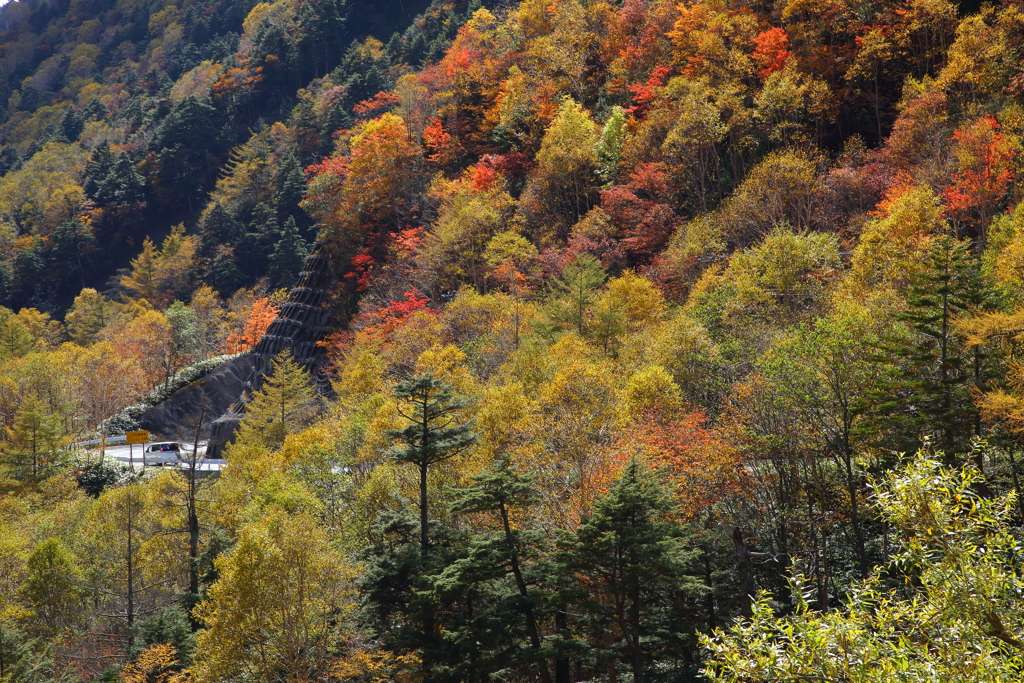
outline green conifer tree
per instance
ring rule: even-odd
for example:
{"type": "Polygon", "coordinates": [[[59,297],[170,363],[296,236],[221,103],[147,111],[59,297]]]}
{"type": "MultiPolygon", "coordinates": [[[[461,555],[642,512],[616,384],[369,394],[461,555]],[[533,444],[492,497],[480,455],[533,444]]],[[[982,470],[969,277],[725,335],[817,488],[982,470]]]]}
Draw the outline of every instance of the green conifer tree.
{"type": "Polygon", "coordinates": [[[568,330],[576,331],[580,336],[587,336],[590,328],[590,309],[597,295],[599,289],[605,282],[607,275],[597,258],[589,254],[580,254],[572,263],[565,267],[560,278],[555,278],[550,282],[548,299],[543,309],[545,320],[542,328],[547,334],[552,335],[568,330]]]}
{"type": "Polygon", "coordinates": [[[464,514],[484,513],[495,518],[499,525],[498,531],[482,531],[473,535],[464,555],[451,563],[432,580],[434,589],[442,599],[456,595],[473,608],[445,630],[453,635],[450,641],[473,644],[472,656],[458,658],[467,679],[482,678],[491,672],[517,667],[538,675],[542,683],[547,683],[552,679],[546,663],[538,610],[545,597],[536,587],[536,577],[529,574],[536,573],[537,552],[542,545],[540,533],[512,526],[511,515],[537,502],[535,478],[515,472],[507,458],[501,458],[488,470],[473,477],[471,486],[455,492],[454,512],[464,514]]]}
{"type": "Polygon", "coordinates": [[[212,258],[218,246],[223,245],[229,245],[237,243],[242,227],[220,201],[215,201],[203,218],[202,223],[202,242],[200,250],[200,255],[205,258],[212,258]]]}
{"type": "Polygon", "coordinates": [[[282,158],[273,178],[273,184],[275,188],[273,199],[280,219],[284,220],[288,217],[294,217],[296,213],[301,211],[298,206],[306,191],[306,177],[298,158],[294,152],[288,152],[282,158]]]}
{"type": "Polygon", "coordinates": [[[231,247],[221,246],[216,251],[205,278],[206,282],[214,289],[226,296],[235,291],[243,284],[244,276],[235,263],[234,251],[231,247]]]}
{"type": "Polygon", "coordinates": [[[70,106],[65,112],[59,124],[58,125],[55,138],[70,143],[76,142],[83,129],[84,123],[84,117],[82,113],[70,106]]]}
{"type": "Polygon", "coordinates": [[[632,461],[606,497],[597,502],[592,514],[584,518],[574,537],[563,543],[558,561],[562,576],[578,576],[589,591],[577,591],[574,611],[589,634],[594,664],[612,674],[617,661],[625,663],[637,683],[648,681],[667,651],[692,654],[697,643],[693,625],[706,589],[697,576],[695,561],[699,554],[686,529],[672,518],[669,500],[657,481],[655,473],[632,461]]]}
{"type": "Polygon", "coordinates": [[[285,349],[274,360],[271,373],[264,379],[261,387],[246,404],[246,416],[240,425],[236,444],[256,444],[273,448],[280,447],[287,435],[296,432],[305,425],[315,410],[315,398],[308,373],[294,360],[290,351],[285,349]]]}
{"type": "Polygon", "coordinates": [[[107,177],[105,185],[101,193],[106,203],[121,206],[143,201],[145,197],[145,180],[136,170],[135,166],[126,152],[121,152],[117,157],[112,169],[107,177]]]}
{"type": "Polygon", "coordinates": [[[278,222],[276,211],[266,204],[262,202],[253,207],[248,228],[240,238],[238,247],[239,253],[246,255],[241,264],[246,274],[253,277],[259,277],[267,274],[269,258],[280,235],[280,226],[278,222]]]}
{"type": "Polygon", "coordinates": [[[292,286],[302,268],[307,252],[307,246],[299,234],[294,217],[289,216],[280,231],[280,236],[271,254],[269,262],[269,274],[274,288],[288,287],[292,286]]]}
{"type": "Polygon", "coordinates": [[[400,402],[399,414],[409,422],[405,428],[387,431],[388,438],[399,443],[391,447],[385,454],[396,461],[415,465],[419,471],[420,495],[419,507],[421,552],[425,556],[429,551],[429,528],[427,482],[429,469],[434,465],[457,456],[474,443],[477,437],[473,430],[473,421],[459,423],[460,412],[469,404],[467,400],[453,395],[449,386],[429,373],[414,377],[395,386],[395,392],[400,402]]]}
{"type": "Polygon", "coordinates": [[[51,232],[52,247],[48,255],[51,262],[51,268],[54,273],[60,273],[71,290],[73,284],[77,284],[79,290],[85,287],[85,268],[83,262],[83,255],[95,249],[96,241],[90,225],[79,218],[64,221],[51,232]]]}
{"type": "Polygon", "coordinates": [[[945,453],[948,462],[954,462],[957,455],[970,451],[970,441],[980,428],[979,417],[971,393],[972,389],[983,389],[989,376],[989,360],[982,347],[967,348],[954,324],[956,319],[969,313],[994,309],[998,304],[995,294],[983,279],[978,261],[970,252],[968,243],[944,235],[935,241],[924,261],[924,270],[911,282],[905,311],[896,318],[907,326],[908,334],[887,339],[880,346],[884,361],[895,361],[894,370],[870,393],[868,419],[864,427],[878,443],[898,452],[914,452],[924,437],[932,437],[937,448],[945,453]]]}
{"type": "Polygon", "coordinates": [[[101,206],[121,206],[141,201],[145,198],[145,180],[136,170],[127,153],[122,151],[115,156],[109,147],[109,143],[104,142],[95,149],[88,161],[83,176],[82,187],[88,196],[101,206]]]}
{"type": "Polygon", "coordinates": [[[100,191],[114,165],[114,156],[107,142],[103,142],[94,149],[87,162],[82,177],[82,190],[93,200],[99,202],[100,191]]]}

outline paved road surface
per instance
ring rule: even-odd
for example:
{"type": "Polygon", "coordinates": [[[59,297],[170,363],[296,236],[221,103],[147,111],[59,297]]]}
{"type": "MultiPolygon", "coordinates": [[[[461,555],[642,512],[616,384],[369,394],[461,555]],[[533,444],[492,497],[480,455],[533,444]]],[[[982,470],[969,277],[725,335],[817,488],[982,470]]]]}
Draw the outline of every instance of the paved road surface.
{"type": "MultiPolygon", "coordinates": [[[[130,447],[126,445],[107,446],[106,455],[125,465],[129,465],[131,461],[130,447]]],[[[197,464],[197,470],[204,472],[219,472],[225,464],[225,460],[215,459],[201,459],[197,464]]],[[[143,465],[143,459],[144,445],[134,445],[133,449],[134,453],[134,465],[137,470],[141,469],[143,465]]],[[[205,442],[198,447],[201,458],[205,451],[205,442]]],[[[183,462],[177,466],[182,467],[187,466],[187,463],[183,462]]],[[[169,463],[166,467],[172,467],[169,463]]]]}

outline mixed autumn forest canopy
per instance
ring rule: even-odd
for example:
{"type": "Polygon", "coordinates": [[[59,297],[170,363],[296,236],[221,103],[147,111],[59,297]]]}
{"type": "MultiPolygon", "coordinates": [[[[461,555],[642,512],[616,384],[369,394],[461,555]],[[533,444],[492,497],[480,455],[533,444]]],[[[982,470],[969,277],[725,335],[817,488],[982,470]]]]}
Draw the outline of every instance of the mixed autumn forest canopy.
{"type": "MultiPolygon", "coordinates": [[[[435,682],[1020,680],[1024,666],[1019,448],[1024,436],[1024,61],[1024,4],[954,5],[944,0],[779,0],[775,2],[643,0],[442,0],[372,5],[354,0],[20,0],[0,10],[0,682],[435,682]],[[329,256],[337,278],[326,299],[332,325],[322,342],[330,388],[318,390],[286,351],[253,393],[220,477],[168,468],[136,472],[72,445],[131,426],[132,410],[260,341],[314,248],[329,256]]],[[[213,415],[196,414],[191,432],[162,437],[193,440],[213,415]]]]}

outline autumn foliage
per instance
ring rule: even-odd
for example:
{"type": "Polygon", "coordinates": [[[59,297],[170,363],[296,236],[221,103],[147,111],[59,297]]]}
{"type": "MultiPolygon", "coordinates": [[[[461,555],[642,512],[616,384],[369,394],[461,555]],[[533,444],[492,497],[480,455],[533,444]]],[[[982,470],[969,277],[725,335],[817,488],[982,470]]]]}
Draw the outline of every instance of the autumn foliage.
{"type": "Polygon", "coordinates": [[[648,459],[656,469],[671,481],[671,487],[678,499],[680,512],[684,517],[693,518],[708,514],[722,501],[743,495],[749,485],[740,451],[717,431],[709,427],[707,416],[701,410],[677,416],[669,414],[650,413],[646,415],[620,437],[617,447],[626,453],[640,455],[648,459]]]}
{"type": "Polygon", "coordinates": [[[973,226],[983,237],[987,225],[993,214],[998,211],[1015,177],[1014,162],[1019,152],[1018,143],[999,131],[999,124],[992,116],[985,116],[974,121],[969,127],[958,129],[953,135],[957,168],[948,187],[944,190],[943,195],[951,212],[973,226]]]}
{"type": "MultiPolygon", "coordinates": [[[[118,2],[113,10],[72,2],[6,2],[0,13],[0,474],[0,676],[177,683],[231,680],[539,683],[698,680],[709,661],[699,639],[719,629],[812,620],[838,629],[864,599],[870,619],[841,635],[856,640],[878,625],[893,602],[911,595],[900,625],[922,623],[921,562],[893,562],[923,536],[894,534],[926,506],[883,521],[881,489],[920,447],[965,485],[964,498],[998,506],[1019,527],[1024,409],[1024,188],[1020,173],[1024,102],[1021,3],[953,4],[947,0],[743,3],[665,0],[431,1],[417,18],[336,0],[118,2]],[[327,362],[311,374],[282,353],[269,376],[247,388],[240,429],[217,476],[195,477],[185,468],[127,467],[76,445],[131,428],[143,399],[222,355],[253,351],[291,297],[293,311],[319,278],[302,264],[325,265],[318,343],[327,362]],[[883,598],[862,598],[874,580],[883,598]]],[[[972,629],[984,657],[1016,661],[1020,624],[1004,620],[1018,591],[1011,583],[982,610],[949,611],[972,629]]],[[[746,680],[848,680],[835,653],[800,670],[773,670],[779,649],[816,647],[781,627],[750,638],[769,654],[748,664],[746,680]]],[[[969,550],[1016,578],[1011,540],[1002,553],[969,550]]],[[[205,438],[204,424],[162,439],[205,438]]],[[[978,591],[931,584],[965,601],[978,591]]],[[[964,511],[927,509],[944,524],[964,511]]],[[[940,651],[918,646],[913,665],[940,651]]],[[[961,679],[987,675],[968,661],[961,679]]]]}
{"type": "Polygon", "coordinates": [[[228,336],[226,343],[227,353],[238,353],[248,350],[257,344],[278,315],[279,307],[271,304],[269,299],[265,297],[253,302],[251,310],[246,318],[243,329],[228,336]]]}

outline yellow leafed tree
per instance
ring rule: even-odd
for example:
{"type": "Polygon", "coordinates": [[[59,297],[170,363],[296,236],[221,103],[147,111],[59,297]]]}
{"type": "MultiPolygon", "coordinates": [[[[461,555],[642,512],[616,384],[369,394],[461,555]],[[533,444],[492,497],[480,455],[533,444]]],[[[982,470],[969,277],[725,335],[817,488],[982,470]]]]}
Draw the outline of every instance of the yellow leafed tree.
{"type": "Polygon", "coordinates": [[[331,547],[324,531],[312,517],[302,514],[292,516],[278,509],[243,527],[233,551],[216,559],[220,578],[209,590],[207,599],[193,612],[207,627],[197,637],[196,661],[193,672],[197,683],[205,683],[237,677],[268,683],[281,680],[292,682],[315,680],[326,673],[329,666],[327,644],[334,620],[348,607],[348,573],[341,557],[331,547]]]}

